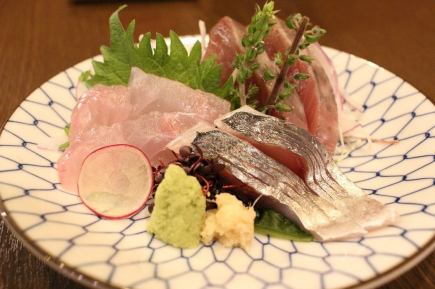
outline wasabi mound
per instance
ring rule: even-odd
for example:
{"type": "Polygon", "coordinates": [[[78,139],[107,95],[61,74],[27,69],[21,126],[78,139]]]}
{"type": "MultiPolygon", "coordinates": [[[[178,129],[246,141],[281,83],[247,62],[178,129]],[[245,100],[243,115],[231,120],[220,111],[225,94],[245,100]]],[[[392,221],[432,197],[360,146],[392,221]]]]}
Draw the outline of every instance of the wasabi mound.
{"type": "Polygon", "coordinates": [[[190,248],[198,246],[201,238],[200,234],[205,220],[206,203],[206,199],[202,192],[201,186],[196,178],[192,176],[188,176],[182,168],[176,165],[169,165],[167,169],[163,180],[158,187],[155,194],[155,205],[148,224],[148,231],[155,234],[158,239],[173,246],[181,248],[190,248]]]}

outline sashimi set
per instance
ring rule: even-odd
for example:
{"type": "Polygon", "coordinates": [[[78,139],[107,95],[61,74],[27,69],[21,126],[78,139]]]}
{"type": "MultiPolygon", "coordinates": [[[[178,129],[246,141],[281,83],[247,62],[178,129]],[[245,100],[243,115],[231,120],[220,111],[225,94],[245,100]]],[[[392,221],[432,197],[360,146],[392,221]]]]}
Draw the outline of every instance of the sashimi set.
{"type": "Polygon", "coordinates": [[[354,116],[357,109],[346,102],[338,86],[334,68],[317,41],[326,31],[311,24],[307,17],[297,14],[288,17],[285,21],[277,18],[273,2],[269,2],[258,8],[247,27],[228,17],[223,17],[210,31],[206,49],[206,36],[188,52],[175,33],[170,33],[170,48],[159,33],[153,49],[150,33],[143,34],[137,43],[133,40],[134,21],[124,30],[118,15],[123,6],[110,16],[111,47],[102,47],[103,62],[93,61],[93,70],[81,74],[76,96],[78,100],[67,129],[68,142],[58,148],[64,151],[57,164],[61,184],[68,191],[77,192],[85,205],[102,218],[114,219],[130,217],[143,209],[152,212],[147,230],[163,242],[182,248],[189,248],[218,241],[225,246],[248,248],[255,233],[299,241],[330,241],[361,236],[369,231],[396,222],[397,214],[366,194],[341,173],[333,158],[337,143],[344,149],[348,138],[361,138],[361,130],[354,116]]]}

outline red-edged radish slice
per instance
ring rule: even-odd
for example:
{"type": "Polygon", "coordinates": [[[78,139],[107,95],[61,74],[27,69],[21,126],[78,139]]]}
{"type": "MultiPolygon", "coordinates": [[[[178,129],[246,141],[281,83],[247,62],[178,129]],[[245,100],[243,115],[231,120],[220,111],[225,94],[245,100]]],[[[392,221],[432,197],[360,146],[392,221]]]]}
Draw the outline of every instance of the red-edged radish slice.
{"type": "Polygon", "coordinates": [[[103,147],[93,152],[84,160],[79,177],[78,186],[79,195],[84,204],[91,210],[98,215],[102,217],[112,219],[127,218],[142,209],[151,194],[153,183],[153,176],[151,164],[145,154],[139,149],[130,145],[122,144],[103,147]]]}

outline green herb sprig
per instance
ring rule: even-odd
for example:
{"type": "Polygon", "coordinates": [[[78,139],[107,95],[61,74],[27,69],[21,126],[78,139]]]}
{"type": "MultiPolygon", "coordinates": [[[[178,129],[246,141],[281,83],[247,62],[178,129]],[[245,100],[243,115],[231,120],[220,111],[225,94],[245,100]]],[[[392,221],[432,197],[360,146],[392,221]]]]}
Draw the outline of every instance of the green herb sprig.
{"type": "MultiPolygon", "coordinates": [[[[68,148],[70,144],[68,140],[67,142],[63,143],[64,144],[59,145],[58,150],[62,152],[63,152],[68,148]]],[[[70,130],[70,124],[69,124],[64,127],[64,132],[66,136],[69,136],[70,130]]]]}
{"type": "Polygon", "coordinates": [[[308,79],[310,75],[303,73],[298,73],[293,76],[294,82],[287,79],[287,74],[291,66],[299,60],[309,63],[314,59],[308,55],[301,55],[300,51],[306,48],[313,43],[317,42],[325,33],[326,31],[320,27],[311,25],[308,18],[298,13],[288,17],[286,21],[287,27],[296,31],[296,35],[291,47],[284,53],[278,52],[275,56],[275,64],[281,68],[279,73],[275,75],[266,69],[262,76],[265,81],[275,81],[274,86],[266,102],[266,105],[262,107],[257,107],[257,101],[252,98],[258,94],[258,88],[255,84],[247,82],[259,68],[257,57],[264,52],[264,40],[275,23],[275,18],[274,1],[267,1],[261,9],[257,4],[256,12],[252,18],[247,30],[247,34],[242,39],[242,45],[245,51],[237,55],[233,65],[235,69],[234,87],[231,92],[232,98],[233,109],[237,108],[241,105],[249,104],[259,110],[265,112],[270,112],[275,110],[281,112],[292,110],[284,101],[291,96],[296,88],[297,81],[302,81],[308,79]]]}
{"type": "MultiPolygon", "coordinates": [[[[288,48],[284,55],[280,54],[275,56],[277,65],[281,65],[281,69],[276,79],[274,86],[267,102],[268,104],[268,109],[273,108],[281,112],[292,110],[283,101],[293,93],[295,89],[295,84],[287,80],[288,70],[295,64],[297,60],[300,60],[311,64],[313,58],[308,55],[301,55],[300,52],[312,44],[318,41],[327,31],[316,25],[314,26],[310,23],[309,18],[298,13],[287,18],[286,23],[287,27],[296,31],[296,35],[290,48],[288,48]]],[[[309,75],[305,73],[297,73],[292,77],[296,81],[302,81],[308,79],[309,75]]]]}
{"type": "MultiPolygon", "coordinates": [[[[287,80],[285,72],[298,60],[311,63],[312,59],[309,55],[300,55],[301,50],[316,42],[326,31],[316,25],[308,29],[309,24],[308,19],[300,14],[296,14],[287,18],[286,23],[289,28],[297,30],[297,36],[291,48],[284,53],[276,53],[275,62],[281,69],[279,74],[273,74],[267,70],[263,71],[262,75],[265,81],[274,81],[275,85],[265,107],[257,107],[256,99],[252,98],[258,94],[259,88],[248,81],[260,67],[256,57],[265,51],[264,40],[275,23],[274,1],[267,1],[261,9],[257,4],[255,13],[247,29],[247,33],[243,38],[241,43],[244,48],[244,52],[237,55],[233,65],[235,69],[234,78],[230,77],[224,85],[220,84],[221,67],[216,62],[215,58],[209,58],[201,61],[201,43],[197,41],[189,54],[175,32],[170,32],[170,47],[168,47],[162,35],[156,33],[156,46],[153,50],[151,43],[151,34],[147,32],[137,44],[134,40],[135,20],[131,21],[125,29],[119,18],[119,12],[127,6],[122,6],[112,14],[109,20],[110,34],[110,46],[101,46],[103,61],[93,61],[94,72],[86,71],[79,78],[89,87],[99,84],[109,85],[128,84],[131,68],[136,66],[146,72],[179,81],[193,88],[210,92],[231,101],[233,110],[242,105],[249,104],[264,112],[271,108],[281,111],[287,111],[291,109],[283,101],[293,93],[295,84],[287,80]]],[[[301,81],[307,79],[308,75],[303,73],[299,73],[294,76],[294,81],[301,81]]]]}
{"type": "Polygon", "coordinates": [[[93,61],[92,64],[95,72],[86,71],[81,76],[81,80],[85,82],[88,88],[97,84],[112,85],[127,85],[132,67],[137,67],[146,72],[181,82],[193,88],[213,93],[224,98],[228,97],[233,82],[229,81],[222,86],[220,82],[221,66],[217,64],[215,59],[211,58],[201,61],[201,53],[202,49],[199,40],[195,43],[189,54],[177,34],[171,30],[169,35],[170,39],[170,45],[169,49],[162,35],[157,33],[156,36],[156,46],[153,50],[151,43],[151,33],[145,33],[139,43],[135,43],[134,39],[135,21],[131,21],[125,30],[119,18],[119,12],[127,6],[123,5],[111,15],[109,19],[110,37],[110,46],[102,46],[101,51],[104,61],[93,61]]]}
{"type": "MultiPolygon", "coordinates": [[[[246,51],[237,55],[233,65],[236,70],[235,85],[238,88],[234,91],[234,97],[238,98],[239,105],[246,105],[258,92],[258,87],[253,84],[249,84],[248,88],[246,88],[246,81],[251,78],[259,66],[256,60],[257,56],[264,52],[265,47],[264,40],[271,28],[275,24],[274,15],[278,12],[274,10],[274,1],[266,2],[261,9],[257,4],[256,8],[256,12],[252,18],[250,23],[247,28],[247,34],[242,39],[242,45],[246,51]]],[[[265,76],[271,78],[273,77],[270,74],[265,76]]],[[[238,103],[235,99],[234,103],[238,103]]]]}

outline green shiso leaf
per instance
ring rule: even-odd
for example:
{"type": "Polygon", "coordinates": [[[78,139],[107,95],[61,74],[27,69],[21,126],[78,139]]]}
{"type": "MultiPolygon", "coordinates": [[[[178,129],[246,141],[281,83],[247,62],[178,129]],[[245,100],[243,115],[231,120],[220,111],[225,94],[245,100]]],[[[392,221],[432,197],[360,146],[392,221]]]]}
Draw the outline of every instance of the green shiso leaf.
{"type": "Polygon", "coordinates": [[[283,239],[308,242],[313,240],[313,236],[304,231],[291,221],[280,214],[270,209],[266,209],[266,210],[259,212],[259,216],[255,219],[255,232],[260,234],[269,235],[269,236],[283,239]]]}
{"type": "MultiPolygon", "coordinates": [[[[58,150],[62,152],[64,152],[69,146],[69,141],[66,142],[58,146],[58,150]]],[[[66,136],[69,136],[70,130],[70,124],[67,124],[64,128],[64,132],[66,136]]]]}
{"type": "Polygon", "coordinates": [[[70,144],[68,140],[67,142],[63,143],[64,144],[59,145],[58,150],[62,152],[63,152],[68,148],[70,144]]]}
{"type": "Polygon", "coordinates": [[[67,124],[64,128],[64,133],[68,136],[69,136],[70,130],[70,124],[67,124]]]}
{"type": "Polygon", "coordinates": [[[169,49],[162,34],[156,34],[156,46],[154,50],[151,45],[151,33],[145,33],[139,43],[134,43],[135,20],[131,21],[125,30],[119,18],[119,12],[127,6],[123,5],[114,12],[109,18],[110,38],[110,46],[102,46],[101,51],[104,61],[92,61],[94,73],[87,71],[82,74],[80,78],[89,87],[99,84],[108,85],[127,85],[132,67],[137,67],[146,72],[181,82],[195,89],[200,89],[228,99],[232,83],[232,79],[228,80],[224,85],[220,85],[221,66],[213,58],[205,60],[201,63],[201,43],[197,41],[189,54],[176,32],[170,31],[169,35],[170,41],[169,49]]]}

